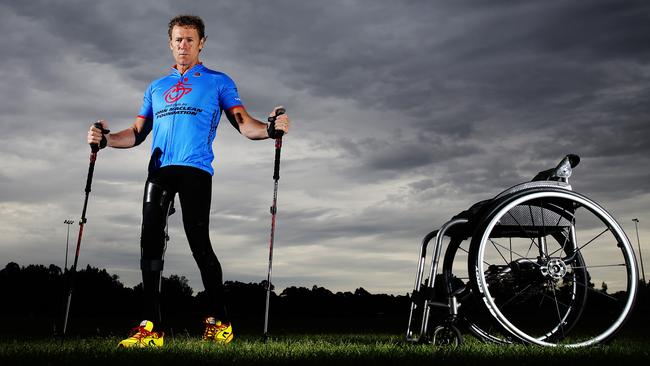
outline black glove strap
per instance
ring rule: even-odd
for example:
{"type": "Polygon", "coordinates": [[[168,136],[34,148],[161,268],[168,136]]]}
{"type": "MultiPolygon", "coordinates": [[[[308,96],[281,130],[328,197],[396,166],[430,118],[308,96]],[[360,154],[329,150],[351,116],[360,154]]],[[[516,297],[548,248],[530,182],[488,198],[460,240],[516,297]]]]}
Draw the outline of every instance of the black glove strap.
{"type": "Polygon", "coordinates": [[[106,147],[107,145],[107,139],[104,134],[103,136],[102,134],[102,136],[101,140],[99,144],[99,148],[102,149],[106,147]]]}
{"type": "Polygon", "coordinates": [[[279,108],[275,111],[275,115],[273,116],[268,117],[268,121],[269,123],[267,126],[267,131],[269,138],[274,139],[276,139],[282,137],[284,133],[284,131],[275,129],[275,122],[277,117],[281,115],[286,113],[286,110],[283,108],[279,108]]]}
{"type": "Polygon", "coordinates": [[[274,120],[268,124],[267,127],[267,131],[269,138],[274,139],[275,139],[280,136],[278,136],[278,131],[276,131],[275,126],[275,120],[274,120]]]}
{"type": "MultiPolygon", "coordinates": [[[[104,129],[101,124],[102,123],[97,122],[95,123],[94,122],[94,127],[95,127],[101,130],[102,136],[98,147],[101,149],[105,148],[107,145],[107,139],[104,135],[110,133],[110,130],[104,129]]],[[[91,144],[91,146],[96,146],[92,149],[97,149],[97,145],[91,144]]]]}

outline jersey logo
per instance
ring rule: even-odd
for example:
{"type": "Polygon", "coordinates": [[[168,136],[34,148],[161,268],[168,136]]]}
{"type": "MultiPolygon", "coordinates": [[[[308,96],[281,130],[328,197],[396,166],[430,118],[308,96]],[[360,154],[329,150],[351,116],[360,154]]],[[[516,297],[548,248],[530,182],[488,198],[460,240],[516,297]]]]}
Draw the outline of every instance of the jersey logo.
{"type": "Polygon", "coordinates": [[[192,88],[187,87],[191,84],[183,84],[181,79],[181,81],[169,88],[164,94],[164,98],[167,103],[171,104],[179,100],[185,95],[191,93],[192,88]]]}

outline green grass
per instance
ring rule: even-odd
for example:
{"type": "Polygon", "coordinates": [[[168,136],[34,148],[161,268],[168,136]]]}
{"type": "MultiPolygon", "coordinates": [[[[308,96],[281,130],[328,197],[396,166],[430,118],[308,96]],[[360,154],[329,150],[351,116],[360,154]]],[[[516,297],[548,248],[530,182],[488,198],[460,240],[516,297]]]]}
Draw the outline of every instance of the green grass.
{"type": "Polygon", "coordinates": [[[103,365],[208,365],[267,365],[272,364],[291,365],[411,365],[420,364],[448,366],[453,365],[549,365],[601,364],[605,362],[615,362],[619,365],[645,363],[650,356],[650,343],[644,339],[619,339],[607,345],[580,349],[547,348],[518,345],[498,345],[484,344],[468,337],[465,343],[459,347],[423,345],[406,343],[399,336],[381,335],[297,335],[277,337],[265,343],[258,338],[237,337],[230,345],[207,344],[195,338],[177,337],[167,340],[163,349],[117,349],[118,338],[67,339],[63,345],[58,340],[0,340],[0,365],[26,364],[86,366],[103,365]]]}

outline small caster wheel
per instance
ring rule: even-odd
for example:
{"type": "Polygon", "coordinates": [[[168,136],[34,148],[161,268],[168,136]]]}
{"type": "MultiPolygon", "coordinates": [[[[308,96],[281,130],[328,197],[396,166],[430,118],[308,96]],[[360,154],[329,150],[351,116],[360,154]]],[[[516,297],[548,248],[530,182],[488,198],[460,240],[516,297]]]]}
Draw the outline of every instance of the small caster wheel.
{"type": "Polygon", "coordinates": [[[434,329],[433,333],[432,342],[435,345],[446,345],[457,346],[462,343],[462,337],[460,332],[455,326],[451,325],[440,325],[434,329]]]}

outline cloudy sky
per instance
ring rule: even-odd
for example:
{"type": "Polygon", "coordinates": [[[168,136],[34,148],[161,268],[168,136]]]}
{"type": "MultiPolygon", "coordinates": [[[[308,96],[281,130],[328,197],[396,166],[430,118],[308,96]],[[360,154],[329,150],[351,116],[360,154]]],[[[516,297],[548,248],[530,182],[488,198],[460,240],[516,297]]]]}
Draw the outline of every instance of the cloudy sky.
{"type": "MultiPolygon", "coordinates": [[[[553,166],[568,152],[583,157],[572,178],[573,188],[604,205],[620,222],[637,248],[632,218],[640,218],[641,245],[650,245],[650,4],[646,1],[236,1],[0,1],[0,96],[0,266],[9,262],[63,265],[67,234],[64,220],[80,218],[89,151],[85,138],[89,124],[105,118],[114,131],[131,125],[150,81],[167,73],[173,62],[167,43],[167,21],[179,12],[202,15],[208,40],[201,59],[207,67],[228,73],[235,80],[248,111],[262,120],[276,105],[285,105],[295,126],[284,140],[273,276],[277,287],[320,285],[337,291],[363,287],[374,293],[403,294],[411,290],[421,237],[470,205],[553,166]]],[[[258,282],[266,278],[274,148],[271,141],[250,141],[240,136],[226,121],[220,125],[215,143],[211,236],[227,280],[258,282]]],[[[105,268],[130,286],[138,284],[140,209],[151,139],[131,150],[102,149],[98,158],[79,263],[105,268]]],[[[180,212],[171,218],[165,273],[185,275],[196,290],[203,289],[182,228],[180,212]]],[[[70,226],[70,247],[74,247],[78,226],[70,226]]],[[[650,248],[643,253],[650,264],[650,248]]]]}

